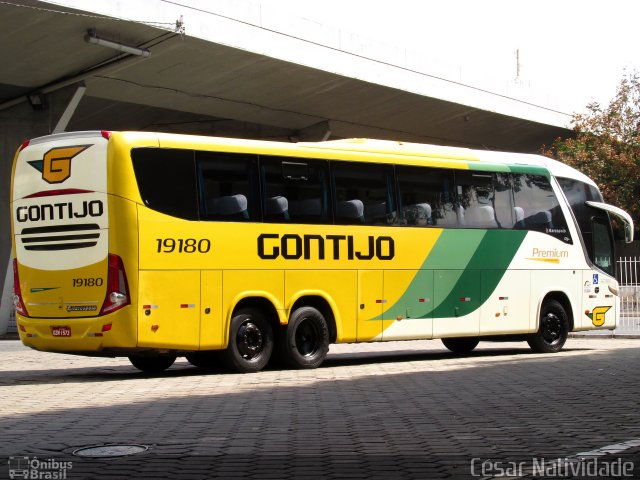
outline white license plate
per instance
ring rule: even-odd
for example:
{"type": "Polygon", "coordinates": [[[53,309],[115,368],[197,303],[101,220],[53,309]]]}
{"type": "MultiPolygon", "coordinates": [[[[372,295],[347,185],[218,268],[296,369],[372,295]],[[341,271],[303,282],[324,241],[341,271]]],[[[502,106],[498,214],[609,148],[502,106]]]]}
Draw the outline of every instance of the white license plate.
{"type": "Polygon", "coordinates": [[[53,326],[55,327],[51,327],[52,331],[52,335],[55,337],[70,337],[71,335],[71,331],[70,327],[66,326],[53,326]]]}

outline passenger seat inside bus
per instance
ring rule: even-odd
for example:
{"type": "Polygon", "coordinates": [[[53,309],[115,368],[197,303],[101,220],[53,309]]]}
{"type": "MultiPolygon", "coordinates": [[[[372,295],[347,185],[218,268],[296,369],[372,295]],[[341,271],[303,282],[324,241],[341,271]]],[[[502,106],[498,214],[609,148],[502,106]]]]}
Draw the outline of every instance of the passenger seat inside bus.
{"type": "Polygon", "coordinates": [[[239,194],[213,198],[208,199],[207,204],[207,216],[221,216],[227,219],[249,219],[248,206],[248,202],[246,196],[239,194]]]}
{"type": "Polygon", "coordinates": [[[365,223],[364,212],[364,205],[362,201],[358,199],[344,201],[338,202],[336,216],[340,223],[345,223],[349,224],[354,223],[352,220],[358,220],[355,223],[365,223]]]}
{"type": "Polygon", "coordinates": [[[289,211],[289,203],[286,197],[282,196],[274,196],[276,197],[267,198],[266,203],[265,214],[271,219],[290,220],[289,211]]]}
{"type": "Polygon", "coordinates": [[[420,204],[407,205],[403,210],[403,215],[406,220],[408,225],[424,226],[432,224],[432,209],[430,203],[418,203],[420,204]]]}
{"type": "Polygon", "coordinates": [[[525,229],[526,227],[524,212],[524,208],[515,205],[514,210],[515,223],[514,228],[517,229],[525,229]]]}
{"type": "Polygon", "coordinates": [[[497,228],[497,224],[493,207],[486,205],[474,205],[465,210],[464,217],[465,226],[471,227],[490,228],[497,228]]]}
{"type": "Polygon", "coordinates": [[[527,217],[525,221],[529,228],[542,231],[546,228],[553,228],[552,215],[550,211],[546,210],[544,211],[540,211],[534,214],[527,217]]]}

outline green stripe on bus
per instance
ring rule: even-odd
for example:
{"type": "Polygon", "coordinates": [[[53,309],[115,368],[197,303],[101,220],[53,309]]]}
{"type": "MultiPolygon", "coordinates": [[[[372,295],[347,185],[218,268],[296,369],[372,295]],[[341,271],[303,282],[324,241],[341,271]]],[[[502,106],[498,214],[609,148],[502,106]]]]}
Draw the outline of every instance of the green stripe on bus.
{"type": "Polygon", "coordinates": [[[510,264],[526,235],[527,231],[510,231],[488,230],[473,255],[467,266],[447,295],[437,295],[439,288],[437,284],[437,271],[434,280],[434,307],[429,316],[433,318],[446,318],[465,315],[471,313],[481,306],[489,298],[496,288],[510,264]]]}
{"type": "Polygon", "coordinates": [[[499,283],[526,235],[527,231],[507,230],[460,230],[444,230],[432,251],[414,277],[402,296],[380,315],[370,320],[391,319],[401,316],[414,319],[429,318],[447,318],[469,314],[481,306],[491,295],[499,283]]]}

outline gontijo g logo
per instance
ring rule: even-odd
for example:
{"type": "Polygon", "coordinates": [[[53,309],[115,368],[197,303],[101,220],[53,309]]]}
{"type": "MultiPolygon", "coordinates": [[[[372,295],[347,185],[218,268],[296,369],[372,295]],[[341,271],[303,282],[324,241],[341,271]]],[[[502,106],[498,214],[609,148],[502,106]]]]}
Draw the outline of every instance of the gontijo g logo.
{"type": "Polygon", "coordinates": [[[609,306],[599,306],[595,307],[591,313],[585,312],[586,315],[591,319],[594,326],[600,326],[604,325],[605,321],[605,315],[607,311],[612,307],[609,306]]]}
{"type": "Polygon", "coordinates": [[[76,146],[59,147],[52,149],[45,153],[42,160],[27,161],[31,166],[42,173],[42,179],[51,184],[62,183],[70,177],[71,173],[71,160],[92,145],[82,145],[76,146]]]}

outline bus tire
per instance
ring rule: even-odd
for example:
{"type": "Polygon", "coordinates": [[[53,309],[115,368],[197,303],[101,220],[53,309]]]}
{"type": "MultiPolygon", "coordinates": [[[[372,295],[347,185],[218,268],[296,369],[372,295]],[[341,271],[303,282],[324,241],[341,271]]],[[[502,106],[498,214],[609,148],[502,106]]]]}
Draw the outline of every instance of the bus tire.
{"type": "Polygon", "coordinates": [[[569,318],[562,304],[556,300],[551,299],[544,302],[541,309],[540,316],[539,329],[537,333],[530,336],[527,341],[531,349],[537,353],[556,353],[560,351],[564,345],[568,337],[569,325],[569,318]]]}
{"type": "Polygon", "coordinates": [[[249,373],[261,371],[270,359],[274,344],[272,327],[266,318],[259,310],[252,308],[245,308],[238,311],[231,320],[229,332],[229,343],[227,349],[222,351],[220,355],[220,360],[228,369],[240,373],[249,373]]]}
{"type": "Polygon", "coordinates": [[[128,357],[132,365],[143,372],[148,373],[160,373],[172,366],[176,359],[176,356],[143,356],[133,355],[128,357]]]}
{"type": "Polygon", "coordinates": [[[323,362],[328,352],[330,340],[328,325],[322,313],[314,307],[305,306],[296,309],[292,312],[287,326],[281,329],[277,345],[279,358],[282,363],[290,368],[305,369],[311,369],[319,367],[323,362]]]}
{"type": "Polygon", "coordinates": [[[479,343],[479,339],[475,337],[461,337],[459,338],[445,338],[441,339],[445,347],[452,352],[457,353],[468,353],[474,350],[479,343]]]}
{"type": "Polygon", "coordinates": [[[212,370],[220,366],[220,356],[218,351],[203,351],[201,352],[193,352],[185,355],[188,362],[195,366],[199,368],[208,370],[212,370]]]}

